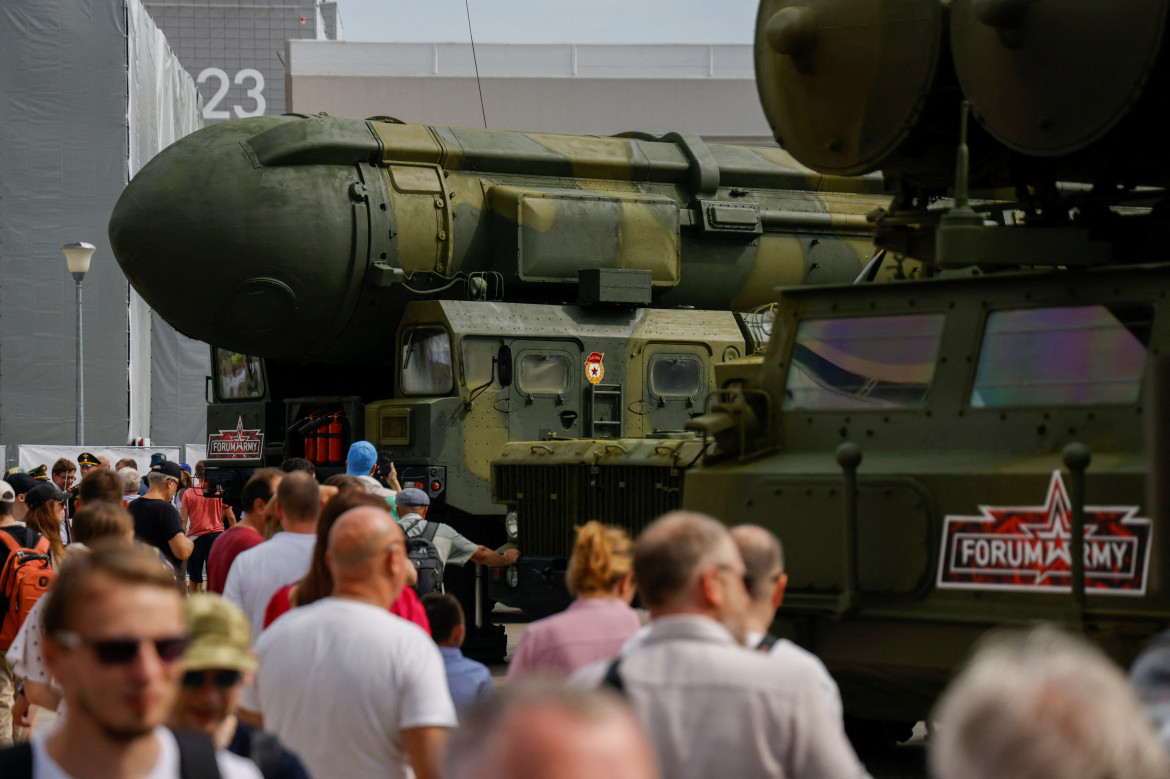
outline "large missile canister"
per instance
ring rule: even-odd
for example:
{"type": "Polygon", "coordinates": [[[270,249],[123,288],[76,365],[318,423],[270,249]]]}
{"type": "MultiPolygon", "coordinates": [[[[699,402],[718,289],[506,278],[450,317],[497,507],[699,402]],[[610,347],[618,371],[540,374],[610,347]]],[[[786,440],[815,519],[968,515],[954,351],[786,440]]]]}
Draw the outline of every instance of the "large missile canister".
{"type": "Polygon", "coordinates": [[[936,0],[873,0],[863,3],[840,0],[763,0],[759,6],[755,44],[756,77],[761,102],[778,142],[801,163],[826,174],[855,175],[881,170],[928,184],[944,181],[953,171],[958,132],[958,112],[950,110],[949,96],[955,91],[955,78],[950,66],[943,5],[936,0]]]}
{"type": "Polygon", "coordinates": [[[762,0],[757,18],[755,60],[761,102],[779,143],[804,165],[830,175],[853,175],[881,170],[895,190],[905,185],[943,191],[951,184],[958,155],[961,101],[969,99],[972,109],[967,138],[970,184],[981,188],[1033,186],[1039,189],[1057,180],[1113,185],[1165,184],[1170,152],[1161,135],[1170,113],[1164,98],[1170,82],[1170,60],[1165,42],[1170,0],[1059,0],[865,0],[762,0]]]}
{"type": "Polygon", "coordinates": [[[406,301],[433,297],[556,303],[577,302],[580,271],[599,268],[648,271],[651,305],[746,309],[773,300],[782,285],[853,280],[873,249],[865,213],[888,202],[876,179],[838,179],[807,171],[782,150],[706,145],[694,135],[591,137],[422,126],[385,119],[362,120],[288,115],[227,121],[194,133],[161,152],[132,180],[115,207],[109,227],[113,252],[133,285],[168,322],[189,336],[244,353],[286,359],[341,362],[390,362],[395,327],[406,301]]]}
{"type": "Polygon", "coordinates": [[[975,117],[998,142],[1018,153],[1042,159],[1059,179],[1093,182],[1166,183],[1165,171],[1170,169],[1170,151],[1164,139],[1167,118],[1166,89],[1170,82],[1170,57],[1165,50],[1169,0],[1062,0],[1050,4],[1031,0],[953,0],[949,13],[955,68],[964,95],[971,101],[975,117]]]}

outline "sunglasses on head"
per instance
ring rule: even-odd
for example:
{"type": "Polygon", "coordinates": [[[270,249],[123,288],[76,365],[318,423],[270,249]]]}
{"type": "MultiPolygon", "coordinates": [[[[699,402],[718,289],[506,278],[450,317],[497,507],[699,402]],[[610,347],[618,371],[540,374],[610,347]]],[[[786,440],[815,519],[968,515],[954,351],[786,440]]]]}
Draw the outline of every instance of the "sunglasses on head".
{"type": "Polygon", "coordinates": [[[130,663],[137,656],[141,642],[146,641],[152,643],[158,656],[163,662],[170,663],[177,661],[182,655],[189,643],[189,638],[185,636],[164,637],[155,639],[122,638],[95,639],[82,636],[72,631],[57,631],[53,636],[59,643],[69,648],[85,646],[92,650],[100,663],[113,665],[130,663]]]}
{"type": "Polygon", "coordinates": [[[221,669],[219,670],[193,670],[185,672],[182,678],[182,686],[189,689],[200,689],[209,682],[219,689],[228,689],[240,683],[242,679],[242,672],[232,669],[221,669]]]}

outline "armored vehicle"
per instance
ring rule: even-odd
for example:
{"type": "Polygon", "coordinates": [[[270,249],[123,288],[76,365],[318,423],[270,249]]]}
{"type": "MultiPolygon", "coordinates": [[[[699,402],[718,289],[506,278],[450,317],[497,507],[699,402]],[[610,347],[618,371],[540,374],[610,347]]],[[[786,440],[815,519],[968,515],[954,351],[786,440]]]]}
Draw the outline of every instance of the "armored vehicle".
{"type": "Polygon", "coordinates": [[[765,359],[755,375],[732,375],[705,399],[704,413],[686,425],[699,438],[685,442],[559,442],[544,450],[511,443],[494,467],[496,496],[518,512],[519,543],[535,552],[544,536],[563,548],[574,523],[593,518],[639,527],[667,507],[700,510],[732,524],[754,522],[774,530],[785,543],[790,586],[772,629],[819,654],[840,685],[845,707],[861,732],[907,735],[907,725],[922,719],[978,635],[993,627],[1051,620],[1084,632],[1123,665],[1170,620],[1165,514],[1147,498],[1146,480],[1163,445],[1155,428],[1166,386],[1154,380],[1170,342],[1166,145],[1153,137],[1167,110],[1166,1],[1104,5],[1076,0],[1057,4],[988,0],[879,2],[763,0],[759,12],[756,55],[760,94],[779,142],[800,161],[821,172],[845,175],[882,171],[896,199],[875,222],[875,243],[926,263],[919,278],[887,284],[786,288],[778,298],[765,359]]]}
{"type": "MultiPolygon", "coordinates": [[[[682,429],[712,386],[713,366],[752,349],[731,310],[755,308],[783,285],[851,280],[864,269],[883,278],[904,270],[874,262],[867,213],[888,203],[879,178],[851,179],[815,174],[778,149],[711,146],[688,134],[599,138],[410,125],[386,118],[365,120],[289,115],[224,122],[192,134],[160,153],[130,182],[110,218],[110,241],[125,274],[150,305],[179,331],[213,345],[208,411],[210,480],[230,499],[255,467],[303,455],[324,475],[341,469],[350,442],[365,439],[391,452],[402,482],[429,492],[433,517],[452,524],[475,541],[494,547],[505,542],[504,510],[489,500],[489,460],[506,441],[586,436],[613,438],[682,429]]],[[[486,629],[485,601],[474,582],[452,570],[447,582],[466,596],[468,614],[486,629]]],[[[503,656],[502,630],[493,644],[503,656]]]]}

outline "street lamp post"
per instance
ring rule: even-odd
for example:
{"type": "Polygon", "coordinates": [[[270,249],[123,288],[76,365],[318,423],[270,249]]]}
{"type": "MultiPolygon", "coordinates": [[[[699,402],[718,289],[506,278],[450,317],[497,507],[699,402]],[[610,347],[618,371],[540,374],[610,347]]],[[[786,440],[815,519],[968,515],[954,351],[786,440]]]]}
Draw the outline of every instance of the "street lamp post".
{"type": "Polygon", "coordinates": [[[91,258],[96,247],[86,242],[74,242],[61,247],[67,262],[68,268],[76,283],[76,320],[77,324],[76,345],[76,442],[78,446],[84,445],[84,391],[83,368],[83,328],[82,283],[90,265],[91,258]]]}

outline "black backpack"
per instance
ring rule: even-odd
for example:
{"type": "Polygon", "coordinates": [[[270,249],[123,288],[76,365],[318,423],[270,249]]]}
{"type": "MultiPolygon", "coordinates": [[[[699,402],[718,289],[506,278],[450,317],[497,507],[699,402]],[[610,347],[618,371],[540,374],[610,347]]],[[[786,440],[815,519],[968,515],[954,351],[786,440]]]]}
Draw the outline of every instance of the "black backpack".
{"type": "Polygon", "coordinates": [[[421,520],[417,520],[404,530],[407,535],[406,545],[407,557],[414,565],[419,576],[414,588],[420,598],[428,594],[442,592],[443,574],[444,570],[442,559],[434,543],[434,538],[438,528],[438,522],[427,521],[425,529],[418,535],[411,537],[408,532],[421,520]]]}

